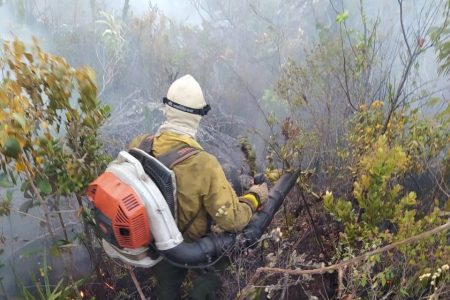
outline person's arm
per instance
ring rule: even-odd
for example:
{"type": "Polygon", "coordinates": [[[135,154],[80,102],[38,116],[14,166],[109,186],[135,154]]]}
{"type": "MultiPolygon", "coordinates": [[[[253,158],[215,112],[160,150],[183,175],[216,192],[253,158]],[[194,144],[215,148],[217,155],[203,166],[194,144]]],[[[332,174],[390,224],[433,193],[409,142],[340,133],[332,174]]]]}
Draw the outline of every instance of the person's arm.
{"type": "Polygon", "coordinates": [[[240,231],[247,225],[255,209],[249,201],[238,198],[235,192],[229,183],[224,173],[222,168],[216,158],[212,157],[211,166],[207,168],[209,179],[209,183],[208,187],[205,187],[206,193],[203,198],[203,204],[208,213],[217,225],[222,229],[226,231],[240,231]]]}

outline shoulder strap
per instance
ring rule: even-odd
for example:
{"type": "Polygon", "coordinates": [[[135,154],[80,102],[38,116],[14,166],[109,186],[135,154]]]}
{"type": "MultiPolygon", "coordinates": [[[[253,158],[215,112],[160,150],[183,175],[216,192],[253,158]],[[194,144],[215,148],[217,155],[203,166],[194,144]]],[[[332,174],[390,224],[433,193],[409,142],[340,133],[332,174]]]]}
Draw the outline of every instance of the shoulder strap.
{"type": "MultiPolygon", "coordinates": [[[[177,164],[183,161],[193,155],[200,152],[201,150],[192,147],[186,146],[182,146],[182,147],[169,152],[158,157],[154,156],[168,168],[171,169],[177,164]]],[[[139,149],[143,150],[153,156],[153,146],[154,136],[149,134],[143,140],[139,145],[139,149]]],[[[192,224],[195,220],[199,214],[201,209],[199,209],[195,215],[187,222],[181,230],[181,234],[184,234],[187,230],[192,224]]]]}
{"type": "Polygon", "coordinates": [[[145,137],[141,142],[138,147],[140,149],[153,156],[152,150],[153,146],[154,136],[150,134],[149,134],[145,136],[145,137]]]}
{"type": "MultiPolygon", "coordinates": [[[[200,152],[201,150],[192,147],[186,146],[182,146],[182,147],[169,152],[160,156],[156,158],[168,168],[171,169],[177,164],[183,161],[191,156],[196,154],[200,152]]],[[[152,150],[153,146],[154,136],[149,134],[143,140],[140,144],[139,148],[153,156],[154,156],[152,150]]]]}
{"type": "Polygon", "coordinates": [[[193,155],[200,152],[200,150],[190,147],[183,147],[181,148],[180,148],[165,154],[158,157],[158,160],[171,170],[176,164],[177,164],[183,161],[193,155]]]}

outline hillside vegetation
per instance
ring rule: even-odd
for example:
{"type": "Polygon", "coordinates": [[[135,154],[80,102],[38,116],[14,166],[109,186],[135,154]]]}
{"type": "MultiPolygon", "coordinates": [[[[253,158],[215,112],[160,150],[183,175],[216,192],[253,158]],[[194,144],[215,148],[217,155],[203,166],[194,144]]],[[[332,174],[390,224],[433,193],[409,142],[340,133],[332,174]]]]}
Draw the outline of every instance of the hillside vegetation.
{"type": "MultiPolygon", "coordinates": [[[[37,30],[33,40],[25,42],[23,38],[1,36],[0,69],[0,216],[21,215],[25,218],[37,218],[52,242],[39,251],[44,252],[41,270],[32,276],[33,285],[19,287],[19,297],[26,299],[135,299],[139,296],[130,274],[136,276],[145,295],[152,298],[155,283],[149,270],[127,269],[103,254],[95,233],[91,213],[85,206],[87,185],[104,170],[108,162],[138,134],[155,131],[163,119],[161,100],[173,80],[186,73],[193,74],[201,84],[212,110],[202,123],[198,139],[225,164],[248,173],[264,172],[269,181],[275,182],[281,173],[301,169],[301,177],[258,244],[248,249],[236,249],[230,255],[231,263],[223,277],[222,299],[450,299],[450,88],[448,84],[450,67],[450,1],[380,1],[384,13],[376,13],[376,4],[371,1],[279,0],[238,1],[190,0],[197,21],[191,23],[172,20],[151,3],[144,13],[133,13],[128,0],[118,12],[101,1],[91,1],[82,5],[75,1],[0,1],[22,27],[37,30]],[[72,256],[73,244],[87,248],[92,266],[92,274],[76,274],[72,256]],[[51,278],[52,269],[46,254],[63,259],[64,270],[55,283],[51,278]],[[72,235],[66,224],[74,217],[80,225],[72,235]]],[[[0,249],[12,241],[1,234],[0,249]]],[[[0,295],[6,295],[5,287],[0,284],[0,295]]]]}

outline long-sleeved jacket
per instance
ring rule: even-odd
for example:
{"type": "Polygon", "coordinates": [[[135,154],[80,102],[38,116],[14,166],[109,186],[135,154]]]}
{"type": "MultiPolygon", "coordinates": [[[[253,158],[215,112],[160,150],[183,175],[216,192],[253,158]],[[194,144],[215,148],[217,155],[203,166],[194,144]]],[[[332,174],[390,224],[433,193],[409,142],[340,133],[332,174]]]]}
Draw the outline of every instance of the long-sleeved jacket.
{"type": "MultiPolygon", "coordinates": [[[[252,208],[245,202],[241,202],[227,180],[221,166],[216,158],[202,149],[202,148],[195,140],[188,136],[168,132],[164,132],[154,138],[153,147],[153,154],[157,157],[163,154],[167,153],[184,145],[198,149],[203,150],[175,165],[173,169],[176,177],[177,187],[178,214],[177,217],[178,227],[181,231],[190,220],[195,217],[183,235],[186,240],[191,241],[201,238],[209,230],[208,225],[208,214],[213,222],[226,231],[238,231],[243,229],[248,223],[252,215],[252,208]]],[[[130,148],[134,147],[138,147],[145,136],[137,136],[130,144],[130,148]]]]}

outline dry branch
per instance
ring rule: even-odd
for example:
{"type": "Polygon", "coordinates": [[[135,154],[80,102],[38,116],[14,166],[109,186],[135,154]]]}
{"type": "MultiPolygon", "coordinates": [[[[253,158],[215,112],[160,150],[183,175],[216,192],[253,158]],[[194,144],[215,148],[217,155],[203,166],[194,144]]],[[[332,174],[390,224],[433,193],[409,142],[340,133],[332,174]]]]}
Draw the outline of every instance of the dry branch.
{"type": "Polygon", "coordinates": [[[135,274],[131,266],[128,265],[126,266],[133,281],[137,290],[141,300],[145,300],[146,298],[143,292],[138,280],[137,279],[135,274]]]}
{"type": "Polygon", "coordinates": [[[450,221],[443,225],[403,240],[392,243],[385,246],[368,252],[359,256],[333,265],[309,270],[276,268],[264,267],[258,268],[245,288],[241,292],[238,299],[245,299],[248,290],[251,289],[254,283],[262,275],[260,273],[277,274],[302,275],[323,274],[327,272],[339,270],[343,270],[347,267],[367,259],[372,256],[378,254],[385,252],[403,245],[413,243],[439,233],[450,229],[450,221]]]}

